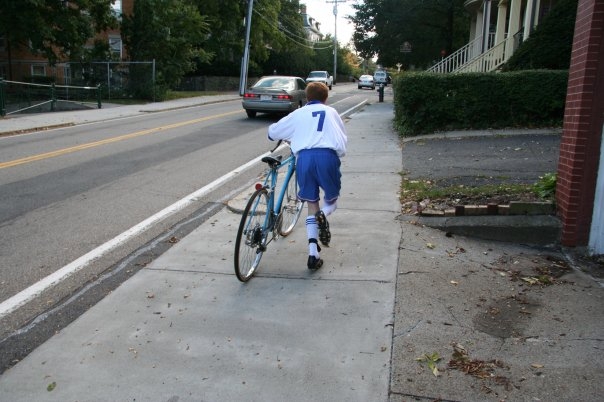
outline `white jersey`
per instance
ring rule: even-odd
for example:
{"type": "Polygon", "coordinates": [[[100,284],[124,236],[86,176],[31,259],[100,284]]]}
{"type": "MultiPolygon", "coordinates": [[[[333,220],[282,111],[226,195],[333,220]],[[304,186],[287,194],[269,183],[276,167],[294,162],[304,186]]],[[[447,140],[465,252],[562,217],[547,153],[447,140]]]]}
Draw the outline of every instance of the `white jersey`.
{"type": "Polygon", "coordinates": [[[337,111],[331,107],[319,102],[309,102],[307,105],[292,112],[275,123],[270,125],[268,131],[268,136],[269,140],[284,140],[289,141],[293,153],[297,155],[299,151],[304,149],[321,148],[333,149],[339,157],[344,156],[346,152],[347,136],[345,132],[344,124],[337,111]]]}

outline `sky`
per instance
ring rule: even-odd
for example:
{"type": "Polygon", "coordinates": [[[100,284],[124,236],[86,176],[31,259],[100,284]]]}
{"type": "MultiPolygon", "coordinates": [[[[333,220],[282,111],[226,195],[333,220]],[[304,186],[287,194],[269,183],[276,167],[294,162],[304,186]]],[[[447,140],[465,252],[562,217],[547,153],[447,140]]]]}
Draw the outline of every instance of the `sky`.
{"type": "MultiPolygon", "coordinates": [[[[300,0],[300,4],[306,4],[307,8],[307,13],[317,21],[321,23],[320,29],[323,34],[331,34],[333,38],[336,26],[336,22],[333,14],[335,4],[333,0],[300,0]]],[[[353,24],[346,19],[346,15],[354,15],[355,11],[351,5],[362,2],[359,0],[338,0],[337,7],[337,39],[340,44],[345,45],[351,40],[354,28],[353,24]]]]}

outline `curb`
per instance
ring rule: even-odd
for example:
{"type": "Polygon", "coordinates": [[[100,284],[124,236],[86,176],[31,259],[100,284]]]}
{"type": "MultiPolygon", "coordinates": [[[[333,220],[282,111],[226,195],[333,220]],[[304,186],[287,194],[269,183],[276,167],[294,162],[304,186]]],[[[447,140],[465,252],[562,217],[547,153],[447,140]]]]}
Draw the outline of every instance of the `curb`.
{"type": "Polygon", "coordinates": [[[536,202],[510,201],[510,203],[501,205],[493,203],[485,205],[458,205],[453,208],[443,210],[425,209],[420,211],[418,215],[425,216],[443,217],[462,216],[504,215],[506,216],[515,215],[554,215],[556,211],[555,206],[553,202],[536,202]]]}
{"type": "Polygon", "coordinates": [[[553,246],[559,244],[562,224],[557,217],[550,215],[513,215],[509,216],[487,215],[485,216],[462,216],[444,217],[419,216],[406,219],[411,223],[418,224],[444,231],[449,235],[459,235],[490,240],[542,246],[553,246]]]}

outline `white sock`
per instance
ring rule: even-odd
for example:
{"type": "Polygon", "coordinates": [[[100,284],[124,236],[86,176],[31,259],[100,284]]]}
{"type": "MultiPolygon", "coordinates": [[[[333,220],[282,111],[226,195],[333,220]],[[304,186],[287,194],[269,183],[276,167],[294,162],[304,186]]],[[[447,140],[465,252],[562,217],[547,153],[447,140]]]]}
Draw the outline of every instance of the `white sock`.
{"type": "Polygon", "coordinates": [[[337,201],[335,201],[331,203],[330,204],[326,203],[324,205],[321,209],[325,215],[326,216],[328,216],[332,214],[337,208],[337,201]]]}
{"type": "MultiPolygon", "coordinates": [[[[306,219],[307,239],[318,239],[318,233],[319,231],[315,216],[308,216],[306,219]]],[[[310,243],[310,241],[308,245],[309,249],[309,255],[315,256],[315,257],[319,258],[319,253],[318,248],[316,243],[310,243]]]]}
{"type": "Polygon", "coordinates": [[[320,256],[317,245],[316,243],[309,243],[309,255],[311,255],[317,258],[321,257],[320,256]]]}

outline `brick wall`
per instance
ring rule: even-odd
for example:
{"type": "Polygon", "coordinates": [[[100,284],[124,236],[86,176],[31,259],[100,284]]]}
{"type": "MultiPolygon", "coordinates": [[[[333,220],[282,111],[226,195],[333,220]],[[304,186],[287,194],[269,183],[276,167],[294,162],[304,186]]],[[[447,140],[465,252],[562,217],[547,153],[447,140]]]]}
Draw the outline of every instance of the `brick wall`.
{"type": "Polygon", "coordinates": [[[565,111],[562,141],[561,139],[556,196],[558,212],[562,222],[562,245],[571,247],[587,245],[593,212],[596,181],[600,157],[600,146],[602,139],[602,129],[604,122],[604,0],[579,0],[578,5],[565,111]]]}

